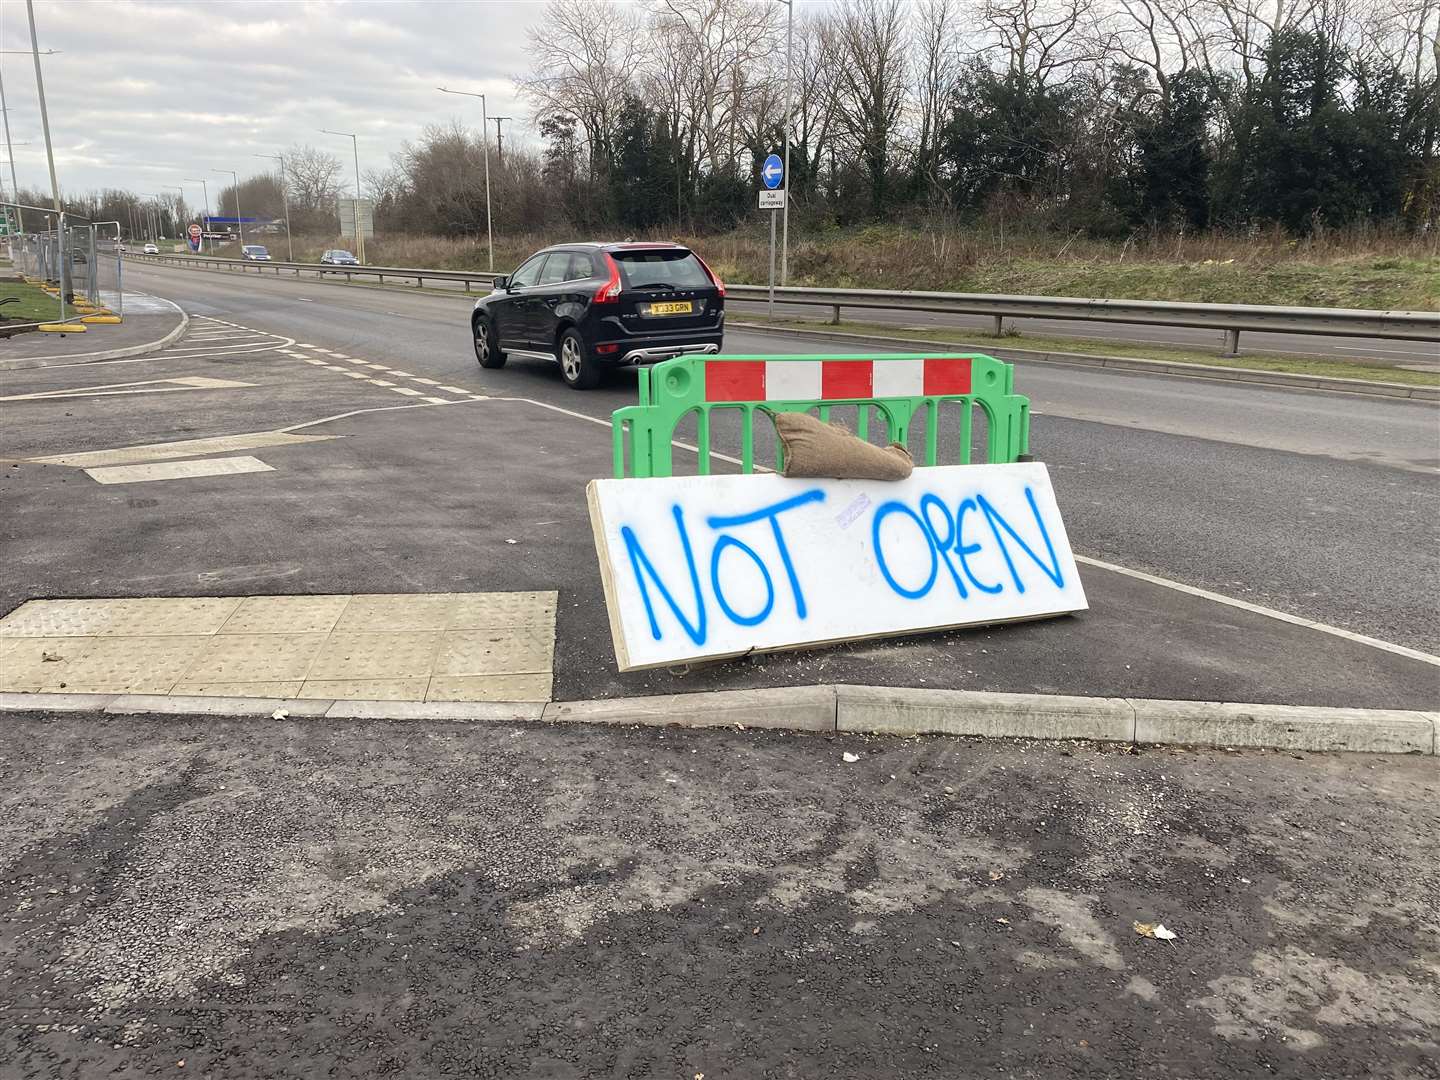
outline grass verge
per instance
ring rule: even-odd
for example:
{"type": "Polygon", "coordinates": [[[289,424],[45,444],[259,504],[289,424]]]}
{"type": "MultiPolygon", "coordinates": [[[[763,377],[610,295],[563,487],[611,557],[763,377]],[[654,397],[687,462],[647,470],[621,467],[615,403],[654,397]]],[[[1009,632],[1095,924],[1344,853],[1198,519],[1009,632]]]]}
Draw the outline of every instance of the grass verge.
{"type": "Polygon", "coordinates": [[[0,305],[0,333],[9,325],[30,323],[57,319],[59,312],[59,302],[38,287],[22,282],[0,281],[0,298],[16,298],[19,302],[0,305]]]}
{"type": "Polygon", "coordinates": [[[972,329],[941,327],[920,331],[901,329],[892,325],[847,321],[836,325],[821,321],[769,319],[747,316],[737,321],[783,329],[825,330],[909,340],[951,342],[979,351],[1013,349],[1121,357],[1325,377],[1334,377],[1440,387],[1440,372],[1417,371],[1364,360],[1336,361],[1301,355],[1270,354],[1223,357],[1210,352],[1168,346],[1071,337],[1030,335],[995,337],[972,329]]]}

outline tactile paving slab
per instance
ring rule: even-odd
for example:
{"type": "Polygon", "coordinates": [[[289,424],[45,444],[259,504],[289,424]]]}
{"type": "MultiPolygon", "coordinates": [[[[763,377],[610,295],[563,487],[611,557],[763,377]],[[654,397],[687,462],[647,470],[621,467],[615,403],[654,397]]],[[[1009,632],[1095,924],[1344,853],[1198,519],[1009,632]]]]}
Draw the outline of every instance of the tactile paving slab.
{"type": "Polygon", "coordinates": [[[0,620],[0,692],[132,693],[393,700],[548,701],[552,686],[556,592],[479,593],[107,598],[28,601],[0,620]]]}

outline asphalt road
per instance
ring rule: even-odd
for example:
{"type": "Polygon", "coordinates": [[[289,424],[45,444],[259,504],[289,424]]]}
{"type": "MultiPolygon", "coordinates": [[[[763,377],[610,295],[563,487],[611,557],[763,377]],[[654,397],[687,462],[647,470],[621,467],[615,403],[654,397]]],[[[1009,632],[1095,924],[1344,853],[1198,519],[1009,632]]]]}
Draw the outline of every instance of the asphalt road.
{"type": "MultiPolygon", "coordinates": [[[[6,402],[3,540],[13,572],[0,581],[4,610],[31,596],[180,595],[261,592],[390,592],[560,588],[555,694],[559,699],[796,683],[853,682],[1044,692],[1434,709],[1436,667],[1089,566],[1081,568],[1092,610],[1078,618],[765,657],[682,672],[616,674],[583,505],[584,482],[609,471],[609,411],[634,401],[633,372],[592,393],[570,392],[548,364],[521,360],[482,374],[469,351],[464,304],[447,297],[145,269],[133,283],[181,302],[188,311],[264,330],[238,345],[199,330],[167,352],[140,360],[6,373],[2,397],[198,376],[246,385],[6,402]],[[343,437],[262,451],[273,472],[132,485],[100,486],[73,468],[19,460],[179,439],[262,431],[325,420],[305,432],[343,437]],[[300,344],[392,366],[451,403],[419,408],[394,390],[302,361],[300,344]]],[[[1435,409],[1421,404],[1039,366],[1019,370],[1017,385],[1035,401],[1033,448],[1049,465],[1078,552],[1413,647],[1436,648],[1435,409]]],[[[779,335],[732,334],[731,348],[775,353],[805,348],[779,335]]]]}
{"type": "MultiPolygon", "coordinates": [[[[1242,353],[1268,353],[1315,356],[1337,361],[1380,361],[1390,364],[1434,369],[1440,366],[1440,349],[1431,343],[1364,338],[1351,338],[1246,332],[1241,337],[1242,353]]],[[[1045,319],[1007,319],[1006,325],[1024,333],[1048,336],[1089,338],[1127,343],[1147,343],[1213,351],[1218,355],[1224,347],[1223,333],[1203,329],[1045,319]]],[[[920,312],[876,311],[855,308],[842,310],[845,320],[914,328],[945,327],[966,327],[988,332],[993,322],[989,317],[920,312]]],[[[825,320],[831,316],[828,308],[778,304],[776,310],[777,317],[825,320]]],[[[729,307],[737,317],[756,317],[768,312],[765,302],[731,300],[729,307]]],[[[425,278],[426,288],[462,290],[464,283],[425,278]]],[[[251,265],[246,272],[259,278],[264,272],[251,265]]],[[[306,273],[301,281],[318,283],[319,279],[306,273]]],[[[240,271],[229,271],[226,276],[241,277],[240,271]]],[[[293,284],[294,276],[288,272],[283,276],[293,284]]]]}
{"type": "MultiPolygon", "coordinates": [[[[1033,400],[1032,451],[1053,468],[1077,551],[1416,647],[1440,647],[1435,597],[1440,594],[1440,559],[1434,555],[1440,507],[1440,410],[1429,404],[1180,378],[1132,375],[1040,365],[1020,366],[1016,388],[1033,400]]],[[[490,393],[522,396],[607,421],[613,409],[635,402],[634,373],[622,372],[600,391],[573,393],[544,362],[517,358],[500,371],[481,373],[470,352],[465,301],[336,285],[297,290],[294,283],[145,267],[134,275],[141,287],[178,300],[194,313],[212,314],[343,351],[374,355],[490,393]]],[[[726,352],[788,354],[812,352],[817,346],[779,334],[731,332],[726,352]]]]}
{"type": "Polygon", "coordinates": [[[1056,744],[449,724],[239,722],[9,715],[0,734],[0,1079],[64,1080],[163,1075],[231,1080],[330,1077],[736,1078],[1295,1078],[1421,1080],[1440,1077],[1440,783],[1434,759],[1121,749],[1056,744]],[[1134,923],[1164,923],[1176,940],[1140,937],[1134,923]]]}

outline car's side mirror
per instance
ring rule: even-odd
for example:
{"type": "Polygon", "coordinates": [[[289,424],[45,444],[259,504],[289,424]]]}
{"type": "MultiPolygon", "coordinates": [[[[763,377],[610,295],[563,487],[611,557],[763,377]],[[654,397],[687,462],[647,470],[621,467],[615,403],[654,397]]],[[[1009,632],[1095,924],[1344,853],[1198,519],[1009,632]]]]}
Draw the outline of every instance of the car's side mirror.
{"type": "Polygon", "coordinates": [[[510,278],[506,275],[499,275],[492,279],[492,285],[497,290],[508,290],[510,278]]]}

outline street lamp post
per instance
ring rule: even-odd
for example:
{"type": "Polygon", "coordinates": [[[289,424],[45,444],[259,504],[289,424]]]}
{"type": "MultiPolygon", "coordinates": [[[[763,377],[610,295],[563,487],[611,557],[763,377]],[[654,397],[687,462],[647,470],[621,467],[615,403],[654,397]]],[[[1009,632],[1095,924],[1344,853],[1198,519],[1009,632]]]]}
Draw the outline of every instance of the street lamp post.
{"type": "Polygon", "coordinates": [[[279,176],[287,233],[287,261],[294,263],[293,252],[293,239],[291,231],[283,155],[254,154],[254,156],[275,161],[279,166],[279,176]]]}
{"type": "Polygon", "coordinates": [[[488,263],[488,270],[494,272],[493,229],[491,207],[490,176],[488,150],[488,122],[486,96],[482,93],[453,90],[442,87],[436,87],[440,92],[477,98],[482,102],[482,127],[481,131],[484,156],[486,200],[488,263]]]}
{"type": "Polygon", "coordinates": [[[360,171],[358,161],[358,137],[353,133],[347,133],[325,129],[319,129],[324,133],[351,138],[354,158],[356,181],[356,193],[353,217],[357,248],[357,257],[360,263],[365,263],[365,250],[363,230],[360,218],[360,201],[362,197],[360,171]]]}
{"type": "Polygon", "coordinates": [[[232,178],[232,189],[235,207],[235,213],[240,243],[243,256],[244,238],[239,200],[238,183],[238,175],[234,170],[211,169],[218,174],[229,174],[232,178]]]}
{"type": "Polygon", "coordinates": [[[26,0],[39,107],[41,115],[54,210],[57,216],[57,249],[60,253],[60,321],[65,319],[65,303],[72,297],[71,270],[70,260],[65,250],[65,215],[62,208],[49,125],[34,10],[32,0],[26,0]]]}
{"type": "Polygon", "coordinates": [[[13,151],[13,145],[8,118],[8,109],[5,99],[3,83],[3,76],[0,76],[0,116],[3,116],[6,145],[12,183],[11,194],[17,204],[17,223],[18,231],[23,233],[23,211],[18,207],[19,200],[18,181],[16,173],[13,151]]]}
{"type": "MultiPolygon", "coordinates": [[[[206,251],[206,233],[208,226],[209,211],[208,202],[208,185],[206,180],[202,178],[185,178],[186,182],[192,183],[197,182],[202,185],[202,196],[204,203],[202,214],[202,222],[201,249],[206,251]]],[[[213,253],[213,243],[209,248],[213,253]]]]}

